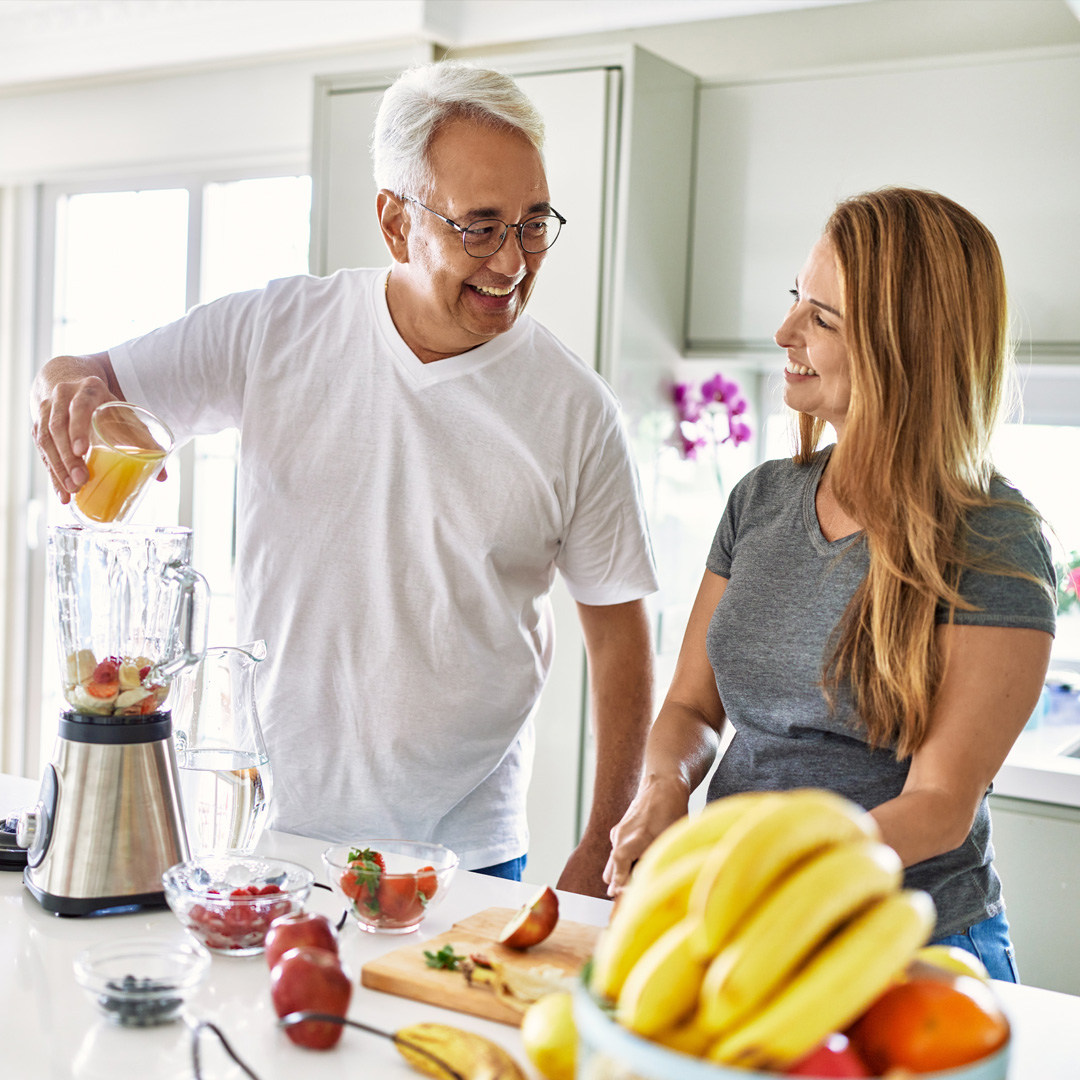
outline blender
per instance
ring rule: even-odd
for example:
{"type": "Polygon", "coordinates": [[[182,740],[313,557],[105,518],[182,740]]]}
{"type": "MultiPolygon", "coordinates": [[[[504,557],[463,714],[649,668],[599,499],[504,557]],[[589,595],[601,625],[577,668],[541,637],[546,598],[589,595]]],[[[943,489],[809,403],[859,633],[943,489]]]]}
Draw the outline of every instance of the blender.
{"type": "Polygon", "coordinates": [[[48,567],[64,696],[71,709],[62,710],[53,754],[44,771],[37,804],[19,814],[17,844],[27,849],[26,886],[46,910],[62,915],[83,915],[115,908],[164,904],[162,872],[189,857],[180,793],[170,713],[164,706],[173,678],[201,662],[205,653],[209,590],[205,579],[191,568],[192,530],[179,527],[95,529],[62,524],[48,530],[48,567]]]}

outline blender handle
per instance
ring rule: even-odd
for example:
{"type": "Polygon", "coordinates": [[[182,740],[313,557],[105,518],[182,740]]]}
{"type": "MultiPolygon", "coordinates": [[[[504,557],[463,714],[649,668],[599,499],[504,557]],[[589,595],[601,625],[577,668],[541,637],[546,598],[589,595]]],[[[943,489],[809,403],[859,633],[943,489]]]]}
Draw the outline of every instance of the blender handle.
{"type": "Polygon", "coordinates": [[[180,583],[179,613],[179,636],[184,652],[174,659],[157,667],[155,675],[170,679],[184,670],[201,662],[206,653],[209,606],[209,587],[205,577],[187,565],[172,565],[168,569],[180,583]]]}

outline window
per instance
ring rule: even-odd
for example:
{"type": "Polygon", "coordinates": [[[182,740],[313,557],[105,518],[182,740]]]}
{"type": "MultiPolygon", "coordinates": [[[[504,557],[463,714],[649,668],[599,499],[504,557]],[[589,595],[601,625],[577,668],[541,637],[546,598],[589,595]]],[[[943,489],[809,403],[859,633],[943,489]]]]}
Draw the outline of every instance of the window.
{"type": "MultiPolygon", "coordinates": [[[[272,278],[307,272],[310,179],[306,176],[277,176],[230,180],[199,178],[167,186],[120,190],[55,189],[47,193],[45,209],[55,226],[52,314],[47,355],[97,352],[180,317],[189,306],[235,291],[261,287],[272,278]]],[[[238,433],[234,429],[195,440],[169,458],[168,480],[152,488],[134,518],[142,524],[192,524],[195,533],[193,564],[207,579],[211,590],[209,643],[237,645],[233,604],[234,520],[238,433]]],[[[30,675],[41,686],[37,749],[40,759],[26,762],[32,774],[50,754],[62,703],[48,590],[41,589],[32,601],[46,606],[44,617],[29,623],[44,627],[40,671],[30,675]]],[[[70,513],[50,495],[43,501],[47,524],[70,520],[70,513]]]]}
{"type": "MultiPolygon", "coordinates": [[[[1080,417],[1076,424],[1013,423],[1004,425],[997,434],[993,457],[998,468],[1042,514],[1051,528],[1050,540],[1054,559],[1059,566],[1070,556],[1080,553],[1080,500],[1077,496],[1078,486],[1071,476],[1069,466],[1080,461],[1080,417]]],[[[1059,615],[1050,665],[1080,671],[1080,611],[1074,606],[1071,612],[1059,615]]]]}

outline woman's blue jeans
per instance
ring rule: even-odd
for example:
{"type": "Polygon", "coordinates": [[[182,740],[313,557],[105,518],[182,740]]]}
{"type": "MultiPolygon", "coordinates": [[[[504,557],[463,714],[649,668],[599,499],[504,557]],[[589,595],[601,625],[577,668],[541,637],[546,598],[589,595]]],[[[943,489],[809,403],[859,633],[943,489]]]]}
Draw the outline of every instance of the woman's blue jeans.
{"type": "Polygon", "coordinates": [[[936,939],[931,943],[960,947],[973,954],[981,960],[992,978],[1009,982],[1020,983],[1014,949],[1010,938],[1008,921],[1003,910],[997,915],[975,924],[963,933],[950,935],[936,939]]]}

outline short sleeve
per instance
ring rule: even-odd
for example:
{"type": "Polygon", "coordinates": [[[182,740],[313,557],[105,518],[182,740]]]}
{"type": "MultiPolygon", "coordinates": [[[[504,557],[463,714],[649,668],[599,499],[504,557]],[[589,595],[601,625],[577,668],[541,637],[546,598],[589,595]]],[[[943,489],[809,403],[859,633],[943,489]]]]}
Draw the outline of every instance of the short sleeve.
{"type": "MultiPolygon", "coordinates": [[[[976,609],[953,611],[953,621],[958,624],[1040,629],[1054,635],[1056,626],[1056,577],[1049,545],[1041,529],[1040,519],[1017,491],[996,483],[992,492],[996,504],[975,513],[970,522],[968,545],[977,567],[964,570],[959,585],[960,594],[976,609]],[[1012,572],[997,572],[1000,567],[1012,572]]],[[[943,604],[938,607],[937,622],[949,622],[949,608],[943,604]]]]}
{"type": "Polygon", "coordinates": [[[265,289],[233,294],[196,307],[179,320],[109,349],[109,356],[119,384],[127,400],[147,406],[168,425],[181,444],[192,436],[212,433],[240,424],[248,366],[260,333],[260,323],[265,307],[265,289]]]}
{"type": "Polygon", "coordinates": [[[637,472],[620,416],[616,413],[582,466],[573,514],[555,561],[571,595],[577,602],[593,605],[609,605],[637,600],[656,591],[658,584],[650,539],[637,472]]]}
{"type": "Polygon", "coordinates": [[[749,496],[749,491],[758,470],[754,470],[739,481],[732,490],[726,504],[706,561],[706,568],[713,573],[726,578],[730,577],[739,522],[742,510],[749,496]]]}

